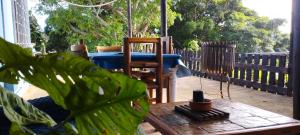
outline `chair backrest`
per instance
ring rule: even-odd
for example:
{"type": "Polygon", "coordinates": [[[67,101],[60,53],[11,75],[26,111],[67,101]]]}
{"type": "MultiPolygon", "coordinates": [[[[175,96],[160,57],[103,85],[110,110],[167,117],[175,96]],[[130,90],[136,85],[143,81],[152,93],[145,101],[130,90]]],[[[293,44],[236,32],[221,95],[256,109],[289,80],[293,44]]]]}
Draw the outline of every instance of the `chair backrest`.
{"type": "Polygon", "coordinates": [[[87,46],[83,43],[83,39],[82,41],[81,39],[79,45],[71,45],[71,52],[76,55],[80,56],[86,59],[90,59],[88,57],[88,53],[87,55],[88,51],[87,46]]]}
{"type": "Polygon", "coordinates": [[[165,38],[137,38],[133,37],[135,38],[124,38],[124,53],[125,69],[124,69],[126,73],[130,75],[131,67],[130,68],[130,63],[132,62],[131,58],[132,50],[133,46],[136,46],[147,43],[148,44],[152,44],[155,51],[155,61],[158,62],[162,69],[162,55],[163,53],[162,46],[164,39],[165,38]]]}
{"type": "MultiPolygon", "coordinates": [[[[151,53],[155,53],[156,49],[155,51],[156,46],[151,43],[142,43],[137,46],[133,46],[131,49],[131,51],[138,52],[151,53]]],[[[164,36],[165,41],[164,39],[163,50],[163,54],[171,54],[175,53],[173,51],[173,45],[172,36],[170,36],[166,38],[164,36]]]]}
{"type": "Polygon", "coordinates": [[[96,51],[99,52],[121,52],[122,50],[122,46],[96,46],[96,51]]]}
{"type": "Polygon", "coordinates": [[[165,54],[173,54],[174,53],[173,46],[173,40],[172,36],[168,36],[170,37],[167,37],[165,50],[164,51],[165,54]]]}

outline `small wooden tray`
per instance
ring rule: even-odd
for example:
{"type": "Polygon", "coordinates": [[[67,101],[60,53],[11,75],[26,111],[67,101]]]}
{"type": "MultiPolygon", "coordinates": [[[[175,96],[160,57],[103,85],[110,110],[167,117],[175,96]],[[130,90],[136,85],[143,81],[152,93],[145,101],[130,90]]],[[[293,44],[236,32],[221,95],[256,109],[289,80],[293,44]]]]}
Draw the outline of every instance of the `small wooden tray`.
{"type": "Polygon", "coordinates": [[[175,106],[175,111],[186,116],[191,118],[192,119],[200,121],[210,120],[223,119],[224,119],[229,117],[229,113],[213,108],[209,111],[205,112],[202,112],[192,111],[189,105],[177,105],[179,106],[175,106]]]}

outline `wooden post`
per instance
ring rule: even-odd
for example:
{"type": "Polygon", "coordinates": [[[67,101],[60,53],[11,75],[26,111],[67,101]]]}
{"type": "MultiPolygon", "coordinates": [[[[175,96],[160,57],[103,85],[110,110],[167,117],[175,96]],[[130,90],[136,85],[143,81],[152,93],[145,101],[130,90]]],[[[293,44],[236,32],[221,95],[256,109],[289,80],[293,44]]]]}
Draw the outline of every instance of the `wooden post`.
{"type": "Polygon", "coordinates": [[[293,97],[293,116],[294,118],[299,120],[300,118],[300,63],[299,58],[297,59],[300,55],[300,1],[298,0],[293,0],[292,13],[292,35],[291,50],[293,50],[292,55],[292,75],[291,73],[292,79],[293,97]]]}
{"type": "Polygon", "coordinates": [[[131,16],[132,16],[131,9],[131,0],[127,0],[127,12],[128,26],[128,37],[132,37],[132,22],[131,19],[132,21],[131,16]]]}
{"type": "Polygon", "coordinates": [[[166,12],[167,0],[161,0],[161,37],[165,37],[168,36],[167,31],[167,16],[166,12]]]}
{"type": "MultiPolygon", "coordinates": [[[[168,36],[167,31],[167,12],[166,14],[167,10],[166,12],[167,6],[167,0],[161,0],[161,37],[166,37],[168,36]]],[[[163,44],[163,53],[166,53],[167,49],[167,45],[165,41],[163,44]]]]}

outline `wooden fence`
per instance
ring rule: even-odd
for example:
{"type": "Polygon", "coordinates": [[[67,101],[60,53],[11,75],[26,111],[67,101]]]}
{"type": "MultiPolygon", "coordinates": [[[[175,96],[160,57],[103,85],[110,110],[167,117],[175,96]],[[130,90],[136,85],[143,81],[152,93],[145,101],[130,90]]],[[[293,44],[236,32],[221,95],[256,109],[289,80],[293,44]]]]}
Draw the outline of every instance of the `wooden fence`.
{"type": "MultiPolygon", "coordinates": [[[[288,53],[258,53],[238,54],[238,52],[235,56],[235,64],[234,71],[229,75],[231,82],[237,85],[244,86],[256,90],[265,91],[271,93],[290,96],[292,95],[292,90],[287,87],[289,82],[288,71],[288,53]]],[[[200,69],[200,51],[194,52],[185,50],[175,49],[174,50],[175,53],[181,55],[184,63],[191,71],[194,76],[200,76],[216,80],[220,80],[219,76],[208,75],[201,72],[200,69]]]]}

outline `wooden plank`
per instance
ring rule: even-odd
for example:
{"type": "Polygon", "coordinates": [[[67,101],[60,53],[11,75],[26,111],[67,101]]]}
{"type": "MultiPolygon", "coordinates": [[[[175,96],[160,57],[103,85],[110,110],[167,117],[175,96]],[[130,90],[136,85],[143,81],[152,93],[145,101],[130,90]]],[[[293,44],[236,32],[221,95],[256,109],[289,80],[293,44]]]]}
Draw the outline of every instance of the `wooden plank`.
{"type": "MultiPolygon", "coordinates": [[[[229,72],[228,75],[231,79],[233,76],[234,71],[234,67],[232,67],[232,71],[229,72]]],[[[228,57],[227,59],[231,61],[231,63],[236,61],[234,60],[236,59],[231,59],[228,57]]],[[[228,55],[224,56],[227,57],[227,56],[228,55]]],[[[234,53],[234,55],[235,55],[235,54],[234,53]]],[[[228,67],[229,69],[229,66],[228,67]]]]}
{"type": "MultiPolygon", "coordinates": [[[[285,86],[285,74],[281,72],[279,72],[278,76],[278,80],[277,85],[280,87],[284,88],[285,86]]],[[[279,67],[284,68],[286,65],[286,60],[287,60],[286,56],[279,56],[279,67]]],[[[277,91],[278,94],[283,95],[287,95],[287,91],[277,91]]]]}
{"type": "Polygon", "coordinates": [[[188,58],[189,68],[192,69],[192,64],[193,64],[191,60],[191,59],[193,56],[193,55],[192,51],[188,51],[188,58]]]}
{"type": "MultiPolygon", "coordinates": [[[[239,80],[240,78],[239,84],[240,86],[244,86],[244,84],[242,80],[246,79],[245,78],[245,68],[244,67],[240,67],[240,76],[239,80]]],[[[241,57],[240,64],[245,64],[246,59],[246,55],[245,54],[241,54],[241,57]]]]}
{"type": "MultiPolygon", "coordinates": [[[[194,51],[191,51],[191,57],[190,57],[192,65],[191,64],[191,69],[195,71],[196,69],[196,53],[198,52],[194,51]]],[[[194,76],[197,76],[195,75],[197,74],[193,73],[194,76]]]]}
{"type": "Polygon", "coordinates": [[[185,50],[183,48],[181,51],[182,61],[184,64],[185,65],[186,65],[185,54],[185,50]]]}
{"type": "Polygon", "coordinates": [[[186,65],[185,54],[185,50],[182,49],[181,52],[182,60],[185,65],[186,65]]]}
{"type": "Polygon", "coordinates": [[[185,57],[186,65],[189,69],[189,61],[190,63],[189,58],[189,51],[187,50],[185,50],[185,57]]]}
{"type": "MultiPolygon", "coordinates": [[[[201,71],[201,50],[199,50],[198,53],[197,57],[198,59],[197,66],[197,70],[200,71],[201,71]]],[[[197,74],[200,76],[201,76],[201,74],[197,74]]]]}
{"type": "MultiPolygon", "coordinates": [[[[196,56],[197,58],[197,51],[193,51],[193,58],[192,62],[193,64],[192,68],[193,70],[197,70],[196,66],[197,66],[196,62],[197,64],[196,56]]],[[[197,74],[193,73],[194,76],[197,76],[197,74]]]]}
{"type": "Polygon", "coordinates": [[[239,63],[240,55],[241,54],[237,53],[235,55],[235,61],[234,74],[234,78],[233,76],[234,79],[233,80],[234,84],[238,84],[239,72],[239,67],[237,67],[238,61],[239,63]]]}
{"type": "MultiPolygon", "coordinates": [[[[259,70],[258,69],[254,69],[253,77],[253,81],[254,83],[258,83],[259,81],[259,70]]],[[[259,65],[260,63],[260,54],[255,54],[254,57],[254,63],[255,65],[259,65]]],[[[259,87],[255,87],[253,84],[252,88],[253,86],[253,89],[257,90],[258,88],[259,87]]]]}
{"type": "Polygon", "coordinates": [[[293,96],[293,90],[292,83],[293,79],[291,78],[293,78],[292,73],[292,63],[290,63],[291,59],[290,61],[291,58],[289,58],[288,69],[288,76],[287,85],[288,89],[287,90],[287,95],[291,97],[293,96]]]}
{"type": "Polygon", "coordinates": [[[274,126],[264,127],[249,129],[233,131],[224,132],[220,133],[216,133],[219,135],[253,135],[273,135],[292,134],[299,133],[300,124],[298,123],[289,123],[291,124],[278,125],[274,126]]]}
{"type": "MultiPolygon", "coordinates": [[[[247,67],[246,70],[246,80],[250,82],[252,81],[252,68],[251,67],[247,67]]],[[[253,55],[251,54],[247,54],[247,64],[250,64],[248,65],[252,64],[253,59],[253,55]]],[[[251,83],[247,83],[246,86],[248,88],[250,88],[252,86],[251,83]]]]}
{"type": "MultiPolygon", "coordinates": [[[[270,86],[275,85],[276,85],[276,83],[275,72],[271,71],[270,70],[269,77],[269,84],[270,86]]],[[[271,55],[270,62],[270,67],[276,67],[276,63],[277,57],[276,55],[271,55]]],[[[268,92],[272,93],[276,93],[277,92],[273,89],[271,89],[273,87],[269,87],[271,88],[267,90],[269,91],[268,92]]]]}
{"type": "Polygon", "coordinates": [[[133,37],[128,39],[129,41],[127,42],[138,43],[156,43],[160,42],[160,39],[158,38],[143,38],[137,37],[133,37]]]}
{"type": "MultiPolygon", "coordinates": [[[[262,70],[261,81],[262,86],[261,89],[262,91],[266,91],[266,87],[265,87],[267,84],[267,79],[268,71],[265,69],[262,70]]],[[[267,65],[269,65],[269,57],[266,55],[262,55],[262,66],[267,65]]]]}
{"type": "Polygon", "coordinates": [[[159,131],[163,134],[166,135],[178,135],[178,133],[176,132],[165,123],[161,121],[161,120],[151,113],[150,114],[149,113],[145,119],[145,121],[149,122],[152,126],[153,126],[159,131]]]}

